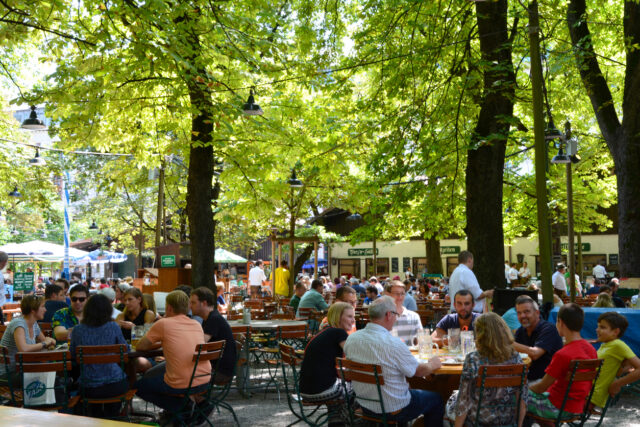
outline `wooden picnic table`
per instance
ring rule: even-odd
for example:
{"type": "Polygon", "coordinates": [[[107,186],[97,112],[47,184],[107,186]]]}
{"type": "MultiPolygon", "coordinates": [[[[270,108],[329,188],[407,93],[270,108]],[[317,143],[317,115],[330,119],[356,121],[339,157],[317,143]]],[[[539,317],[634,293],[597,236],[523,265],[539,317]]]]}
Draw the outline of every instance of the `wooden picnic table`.
{"type": "Polygon", "coordinates": [[[53,412],[35,410],[6,406],[0,406],[0,419],[3,425],[18,426],[42,426],[53,427],[57,426],[68,427],[119,427],[130,426],[132,424],[118,421],[65,414],[53,412]]]}

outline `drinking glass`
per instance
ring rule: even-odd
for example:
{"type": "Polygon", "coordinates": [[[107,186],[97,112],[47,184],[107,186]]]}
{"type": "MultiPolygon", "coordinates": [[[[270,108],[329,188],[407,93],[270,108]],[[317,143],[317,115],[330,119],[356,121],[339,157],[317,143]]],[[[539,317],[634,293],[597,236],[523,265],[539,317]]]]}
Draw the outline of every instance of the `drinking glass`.
{"type": "Polygon", "coordinates": [[[460,332],[461,332],[459,328],[450,328],[448,331],[448,344],[449,352],[454,353],[456,353],[460,351],[460,332]]]}

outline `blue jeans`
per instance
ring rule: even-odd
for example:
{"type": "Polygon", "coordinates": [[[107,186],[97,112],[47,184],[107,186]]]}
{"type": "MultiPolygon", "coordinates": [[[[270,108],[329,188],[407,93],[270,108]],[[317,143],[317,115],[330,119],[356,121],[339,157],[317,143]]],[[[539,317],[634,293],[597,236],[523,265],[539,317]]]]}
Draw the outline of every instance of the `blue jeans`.
{"type": "MultiPolygon", "coordinates": [[[[443,427],[444,407],[442,399],[438,393],[430,391],[410,389],[411,399],[409,404],[398,413],[393,415],[387,414],[387,420],[391,421],[395,421],[399,423],[406,423],[417,418],[422,414],[424,417],[424,425],[431,427],[443,427]]],[[[362,409],[366,413],[373,414],[373,413],[365,408],[362,409]]],[[[379,413],[374,415],[380,417],[379,413]]]]}
{"type": "MultiPolygon", "coordinates": [[[[182,407],[186,398],[172,395],[177,394],[184,394],[187,390],[186,388],[178,389],[172,387],[166,384],[163,375],[157,375],[159,376],[143,377],[135,383],[133,388],[137,389],[136,395],[142,399],[168,411],[174,412],[179,411],[182,407]]],[[[191,387],[194,393],[205,390],[209,383],[206,383],[199,386],[191,387]]]]}

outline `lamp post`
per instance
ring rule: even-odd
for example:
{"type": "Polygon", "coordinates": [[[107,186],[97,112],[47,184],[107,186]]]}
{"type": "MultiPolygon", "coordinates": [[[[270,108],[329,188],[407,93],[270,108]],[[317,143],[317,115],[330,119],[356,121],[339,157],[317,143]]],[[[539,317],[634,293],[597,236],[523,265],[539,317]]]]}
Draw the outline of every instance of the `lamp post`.
{"type": "Polygon", "coordinates": [[[576,151],[577,144],[575,140],[571,138],[571,124],[567,121],[565,124],[565,133],[561,136],[560,141],[558,154],[552,158],[551,163],[556,164],[566,164],[567,218],[568,252],[570,298],[573,303],[575,301],[576,291],[575,275],[576,273],[574,239],[574,226],[572,176],[572,163],[579,161],[576,151]],[[566,154],[563,150],[563,145],[566,150],[566,154]]]}
{"type": "MultiPolygon", "coordinates": [[[[290,266],[289,267],[291,273],[289,283],[290,287],[289,294],[292,295],[293,285],[293,280],[295,265],[294,254],[295,256],[295,224],[297,205],[294,200],[294,189],[303,187],[302,181],[297,178],[294,166],[290,179],[287,182],[290,188],[291,207],[291,211],[289,228],[290,236],[289,259],[290,266]]],[[[274,266],[272,266],[272,271],[275,271],[274,266]]],[[[274,280],[275,278],[275,272],[274,274],[274,280]]]]}

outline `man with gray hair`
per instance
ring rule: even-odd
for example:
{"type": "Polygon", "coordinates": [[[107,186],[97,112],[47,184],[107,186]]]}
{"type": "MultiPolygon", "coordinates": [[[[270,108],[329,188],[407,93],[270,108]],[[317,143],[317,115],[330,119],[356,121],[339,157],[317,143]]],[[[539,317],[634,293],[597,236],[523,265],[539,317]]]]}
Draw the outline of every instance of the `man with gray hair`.
{"type": "Polygon", "coordinates": [[[521,327],[517,329],[513,346],[516,351],[528,354],[532,361],[529,368],[528,377],[529,381],[541,379],[545,374],[545,370],[550,363],[554,353],[563,347],[563,343],[555,325],[541,318],[538,305],[532,298],[526,295],[521,295],[516,298],[515,306],[517,314],[521,327]]]}
{"type": "MultiPolygon", "coordinates": [[[[382,296],[371,304],[368,309],[370,320],[366,327],[353,333],[348,337],[344,346],[344,351],[347,358],[353,361],[381,366],[385,384],[380,386],[384,408],[387,413],[387,419],[399,423],[406,423],[423,415],[424,426],[442,426],[444,408],[440,394],[431,391],[410,389],[406,377],[426,377],[441,367],[441,363],[437,355],[425,363],[419,363],[402,341],[390,333],[398,315],[395,301],[390,296],[382,296]]],[[[352,386],[358,402],[363,408],[364,413],[379,416],[383,410],[377,402],[359,399],[379,399],[376,385],[353,381],[352,386]]]]}
{"type": "MultiPolygon", "coordinates": [[[[4,275],[0,273],[0,309],[6,302],[6,292],[7,292],[4,279],[4,275]]],[[[8,260],[8,256],[6,252],[0,251],[0,271],[4,269],[6,265],[8,260]]]]}

